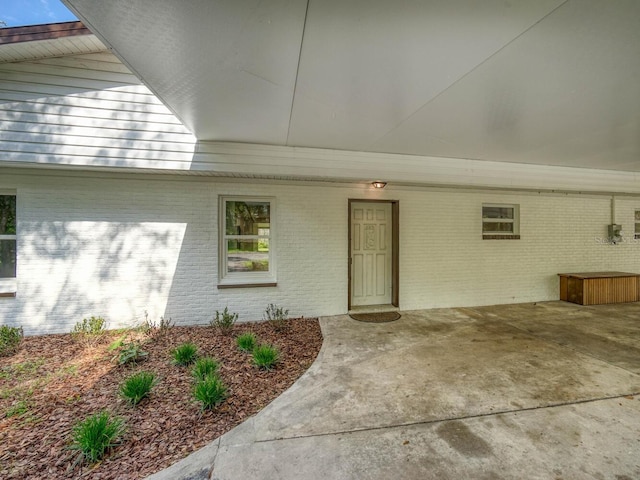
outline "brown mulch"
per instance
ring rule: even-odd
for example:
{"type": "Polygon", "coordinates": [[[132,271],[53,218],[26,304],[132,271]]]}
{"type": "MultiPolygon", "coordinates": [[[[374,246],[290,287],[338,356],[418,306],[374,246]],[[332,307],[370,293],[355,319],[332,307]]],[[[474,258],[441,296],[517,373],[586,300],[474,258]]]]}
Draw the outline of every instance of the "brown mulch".
{"type": "Polygon", "coordinates": [[[109,331],[96,343],[78,342],[70,334],[26,337],[19,352],[11,357],[0,358],[0,479],[79,478],[104,479],[133,479],[142,478],[169,466],[212,441],[260,410],[288,388],[314,361],[323,342],[317,319],[292,319],[284,331],[277,331],[267,322],[238,324],[229,336],[209,326],[172,327],[166,335],[146,336],[140,333],[126,333],[140,338],[149,357],[135,366],[119,366],[112,360],[114,353],[108,351],[108,345],[123,334],[109,331]],[[78,464],[78,453],[69,449],[71,430],[75,422],[105,408],[125,420],[127,428],[123,441],[97,465],[78,464]],[[221,361],[220,375],[229,388],[229,397],[214,410],[202,412],[200,406],[192,397],[192,377],[188,368],[175,366],[171,362],[170,351],[188,340],[199,346],[199,356],[212,356],[221,361]],[[276,345],[280,351],[280,361],[272,371],[258,370],[251,362],[251,356],[236,349],[235,336],[246,332],[254,332],[260,341],[276,345]],[[154,372],[159,381],[149,396],[135,408],[118,396],[118,387],[126,377],[141,370],[154,372]]]}

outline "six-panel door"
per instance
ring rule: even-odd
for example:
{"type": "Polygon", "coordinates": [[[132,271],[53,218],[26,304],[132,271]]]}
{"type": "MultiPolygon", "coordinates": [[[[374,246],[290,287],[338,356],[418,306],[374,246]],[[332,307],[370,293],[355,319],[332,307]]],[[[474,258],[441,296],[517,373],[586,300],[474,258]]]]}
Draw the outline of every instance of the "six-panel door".
{"type": "Polygon", "coordinates": [[[351,207],[351,267],[352,297],[351,306],[390,304],[392,299],[392,208],[391,203],[369,202],[352,202],[351,207]]]}

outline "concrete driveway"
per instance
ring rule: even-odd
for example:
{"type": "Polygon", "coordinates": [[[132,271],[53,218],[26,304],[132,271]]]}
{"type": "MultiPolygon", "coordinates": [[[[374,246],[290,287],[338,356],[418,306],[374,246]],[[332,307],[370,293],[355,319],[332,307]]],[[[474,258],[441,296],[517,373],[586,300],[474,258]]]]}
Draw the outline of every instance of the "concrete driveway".
{"type": "Polygon", "coordinates": [[[640,303],[584,307],[562,302],[541,303],[402,312],[401,320],[384,324],[360,323],[344,315],[320,319],[325,340],[317,361],[297,383],[257,415],[178,464],[149,478],[157,479],[371,479],[635,479],[640,478],[640,303]]]}

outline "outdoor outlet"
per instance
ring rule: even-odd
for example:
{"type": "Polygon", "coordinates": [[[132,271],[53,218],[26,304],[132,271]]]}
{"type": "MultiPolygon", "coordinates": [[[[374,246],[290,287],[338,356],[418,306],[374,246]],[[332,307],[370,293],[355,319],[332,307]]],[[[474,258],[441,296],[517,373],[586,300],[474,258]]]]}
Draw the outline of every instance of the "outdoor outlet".
{"type": "Polygon", "coordinates": [[[623,234],[621,225],[614,224],[610,224],[609,226],[608,224],[608,234],[610,242],[615,245],[616,244],[622,241],[622,236],[623,234]]]}

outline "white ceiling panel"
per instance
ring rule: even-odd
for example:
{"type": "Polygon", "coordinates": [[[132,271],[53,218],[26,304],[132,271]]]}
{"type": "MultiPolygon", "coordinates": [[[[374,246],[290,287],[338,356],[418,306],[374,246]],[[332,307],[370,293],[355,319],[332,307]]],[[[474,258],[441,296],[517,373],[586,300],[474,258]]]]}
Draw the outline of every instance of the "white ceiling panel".
{"type": "Polygon", "coordinates": [[[200,139],[210,139],[282,144],[286,141],[306,8],[305,0],[271,0],[267,2],[256,0],[194,0],[177,2],[170,0],[111,0],[105,3],[88,0],[74,0],[68,4],[83,17],[87,26],[104,39],[133,71],[163,100],[200,139]]]}
{"type": "Polygon", "coordinates": [[[289,145],[323,146],[328,142],[339,148],[367,151],[376,140],[402,123],[427,103],[561,4],[562,0],[504,2],[500,0],[477,2],[454,0],[399,0],[395,2],[363,0],[326,0],[310,2],[306,25],[289,140],[289,145]]]}
{"type": "Polygon", "coordinates": [[[84,22],[172,109],[200,140],[265,144],[466,159],[633,171],[640,172],[640,0],[625,0],[381,0],[187,0],[179,2],[168,0],[64,0],[84,22]]]}
{"type": "Polygon", "coordinates": [[[414,154],[426,150],[437,156],[458,156],[477,159],[577,166],[598,163],[602,169],[640,161],[639,135],[640,111],[640,8],[635,8],[637,15],[611,8],[609,4],[594,1],[588,9],[583,8],[586,2],[568,2],[440,95],[401,125],[367,148],[371,150],[414,154]]]}

